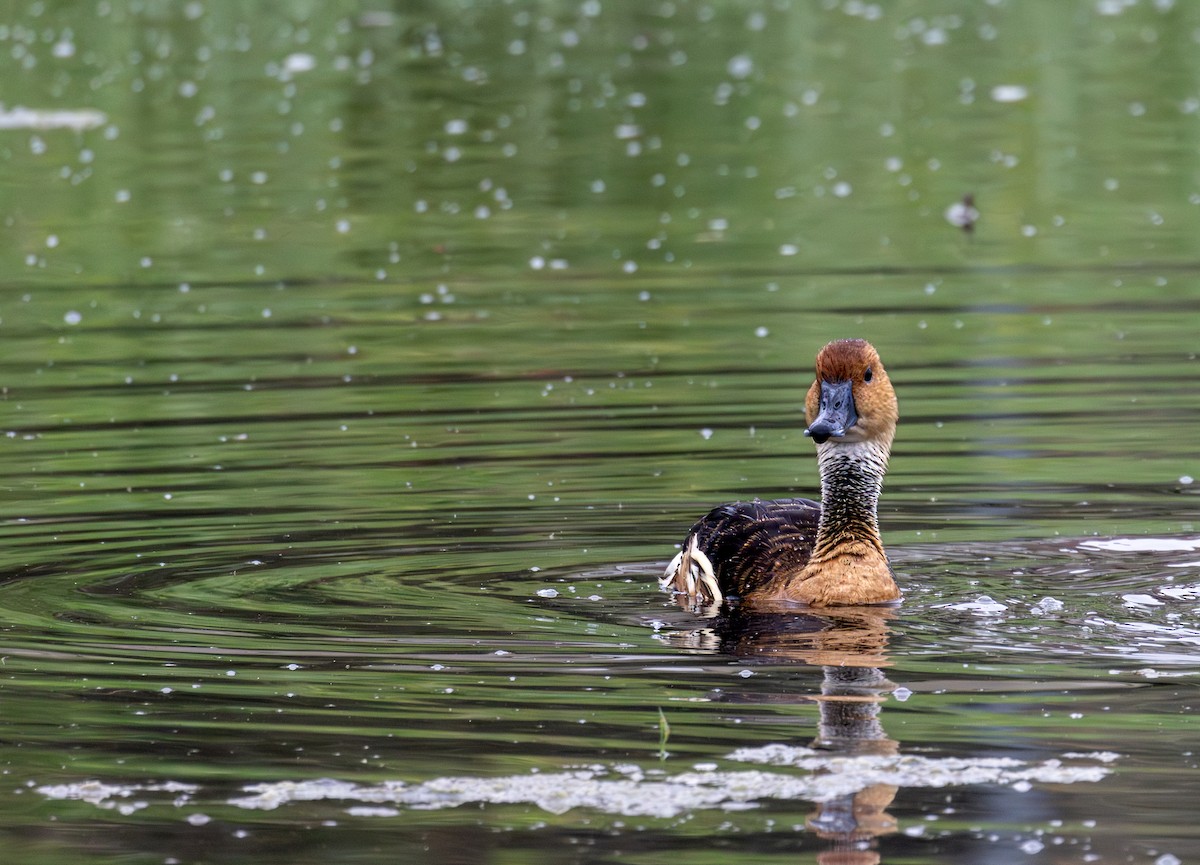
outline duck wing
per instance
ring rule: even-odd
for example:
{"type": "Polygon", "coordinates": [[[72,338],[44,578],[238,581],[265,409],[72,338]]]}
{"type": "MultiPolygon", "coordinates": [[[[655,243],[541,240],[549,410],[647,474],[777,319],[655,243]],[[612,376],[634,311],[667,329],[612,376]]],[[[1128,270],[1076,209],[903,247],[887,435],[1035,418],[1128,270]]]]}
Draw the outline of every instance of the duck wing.
{"type": "Polygon", "coordinates": [[[777,576],[799,571],[810,557],[820,516],[820,504],[807,499],[782,499],[766,501],[734,502],[716,507],[694,525],[660,582],[704,604],[719,602],[725,595],[742,596],[761,588],[777,576]]]}

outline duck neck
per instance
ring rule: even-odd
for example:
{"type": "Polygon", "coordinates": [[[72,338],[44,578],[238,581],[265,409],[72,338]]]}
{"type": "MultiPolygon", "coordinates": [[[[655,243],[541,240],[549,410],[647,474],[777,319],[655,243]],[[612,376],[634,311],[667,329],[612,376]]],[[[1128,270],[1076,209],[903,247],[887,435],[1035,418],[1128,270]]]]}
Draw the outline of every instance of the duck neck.
{"type": "Polygon", "coordinates": [[[817,448],[822,494],[820,518],[811,561],[817,563],[848,553],[859,556],[876,554],[887,562],[878,528],[877,507],[888,460],[888,450],[870,442],[832,442],[817,448]]]}

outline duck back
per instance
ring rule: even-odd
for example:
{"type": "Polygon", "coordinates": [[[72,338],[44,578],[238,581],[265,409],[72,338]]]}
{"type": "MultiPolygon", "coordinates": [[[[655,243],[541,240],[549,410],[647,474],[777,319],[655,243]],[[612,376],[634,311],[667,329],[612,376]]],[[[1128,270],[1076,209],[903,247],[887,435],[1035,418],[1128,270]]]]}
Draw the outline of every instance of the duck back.
{"type": "Polygon", "coordinates": [[[688,568],[696,563],[701,572],[708,565],[723,596],[744,597],[762,588],[778,575],[799,572],[810,558],[820,517],[820,504],[807,499],[796,498],[764,501],[734,502],[716,507],[693,526],[683,544],[683,551],[676,557],[663,580],[664,586],[671,585],[678,591],[687,592],[688,568]],[[687,555],[693,549],[699,551],[703,557],[687,555]]]}

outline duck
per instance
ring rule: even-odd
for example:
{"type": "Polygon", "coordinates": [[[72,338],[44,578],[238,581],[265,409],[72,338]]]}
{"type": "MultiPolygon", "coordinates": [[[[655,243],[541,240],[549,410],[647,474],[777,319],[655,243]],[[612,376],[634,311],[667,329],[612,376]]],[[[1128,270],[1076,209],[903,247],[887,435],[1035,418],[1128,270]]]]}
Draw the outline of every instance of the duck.
{"type": "Polygon", "coordinates": [[[805,395],[806,428],[803,433],[815,442],[821,489],[821,503],[801,498],[733,502],[716,507],[694,524],[659,582],[695,608],[719,605],[729,598],[761,609],[790,608],[797,604],[820,607],[892,604],[902,598],[879,533],[877,509],[899,416],[897,397],[876,349],[865,339],[840,339],[828,343],[816,354],[815,379],[805,395]]]}

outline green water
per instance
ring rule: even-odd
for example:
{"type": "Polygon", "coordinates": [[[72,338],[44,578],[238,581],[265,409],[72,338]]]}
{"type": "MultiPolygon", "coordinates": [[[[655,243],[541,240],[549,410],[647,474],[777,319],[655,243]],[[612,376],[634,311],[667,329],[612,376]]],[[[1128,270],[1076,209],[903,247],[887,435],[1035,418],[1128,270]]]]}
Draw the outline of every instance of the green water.
{"type": "Polygon", "coordinates": [[[709,862],[1190,862],[1200,855],[1195,819],[1200,590],[1197,350],[1200,346],[1200,9],[1186,3],[583,3],[268,4],[141,2],[16,4],[0,27],[0,225],[0,429],[0,830],[13,862],[709,862]],[[699,619],[659,592],[654,581],[693,519],[725,499],[814,494],[817,476],[800,409],[816,349],[840,336],[864,336],[877,345],[899,394],[902,418],[879,516],[906,598],[894,615],[699,619]],[[944,215],[970,193],[980,216],[969,233],[944,215]]]}

